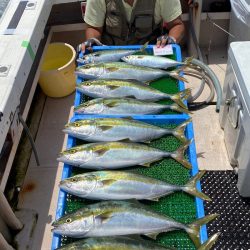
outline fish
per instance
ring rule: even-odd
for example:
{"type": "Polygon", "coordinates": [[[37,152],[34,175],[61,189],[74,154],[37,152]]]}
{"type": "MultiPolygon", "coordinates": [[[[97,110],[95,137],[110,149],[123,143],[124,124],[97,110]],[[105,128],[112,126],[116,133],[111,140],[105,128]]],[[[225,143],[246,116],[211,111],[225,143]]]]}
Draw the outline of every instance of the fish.
{"type": "Polygon", "coordinates": [[[145,240],[139,237],[120,236],[118,237],[105,237],[93,238],[89,238],[75,242],[59,248],[56,249],[59,250],[175,250],[175,248],[169,247],[164,247],[155,243],[154,242],[149,240],[145,240]]]}
{"type": "Polygon", "coordinates": [[[136,66],[128,64],[124,62],[108,62],[110,63],[105,63],[89,64],[77,67],[75,73],[79,76],[85,79],[90,80],[101,78],[102,79],[132,79],[144,82],[152,81],[164,77],[171,77],[180,81],[189,82],[185,77],[180,76],[181,69],[177,69],[172,71],[167,71],[159,69],[155,69],[148,67],[136,66]]]}
{"type": "Polygon", "coordinates": [[[74,107],[74,112],[78,114],[92,114],[115,115],[124,115],[129,116],[133,115],[156,114],[161,113],[165,110],[170,110],[182,113],[190,113],[186,107],[185,109],[181,107],[175,103],[169,105],[167,104],[163,104],[145,101],[138,100],[130,98],[97,98],[83,103],[78,106],[74,107]]]}
{"type": "Polygon", "coordinates": [[[121,60],[121,58],[126,56],[131,55],[136,53],[145,51],[148,45],[148,41],[146,44],[144,44],[140,50],[128,50],[124,49],[110,50],[103,50],[90,53],[85,55],[81,58],[78,58],[77,61],[78,63],[87,64],[95,63],[108,62],[116,62],[121,60]]]}
{"type": "MultiPolygon", "coordinates": [[[[120,236],[118,237],[106,237],[90,238],[84,239],[56,249],[59,250],[98,250],[96,249],[103,250],[177,250],[176,248],[170,247],[164,247],[153,242],[149,240],[145,240],[137,236],[130,237],[128,236],[120,236]]],[[[198,250],[210,250],[217,240],[220,234],[221,233],[217,233],[209,238],[206,242],[199,247],[198,250]]]]}
{"type": "Polygon", "coordinates": [[[134,199],[139,200],[144,200],[159,201],[160,198],[171,194],[177,191],[182,191],[207,201],[212,201],[209,197],[203,193],[199,192],[196,187],[196,183],[206,172],[202,171],[190,179],[190,180],[187,184],[182,186],[170,184],[159,180],[135,173],[124,171],[98,171],[94,172],[81,174],[65,179],[60,182],[60,189],[66,192],[81,198],[96,200],[130,200],[134,199]]]}
{"type": "Polygon", "coordinates": [[[192,120],[191,118],[185,121],[173,129],[163,128],[150,124],[140,121],[135,120],[129,117],[124,118],[99,118],[79,120],[66,124],[63,132],[69,135],[85,141],[92,142],[109,142],[116,141],[139,142],[143,142],[148,143],[163,136],[172,135],[184,143],[188,141],[185,135],[185,128],[192,120]]]}
{"type": "Polygon", "coordinates": [[[190,162],[185,159],[184,154],[189,145],[193,141],[191,140],[181,146],[174,152],[169,152],[154,148],[144,144],[135,143],[117,142],[107,142],[91,143],[71,148],[60,153],[57,159],[59,161],[76,167],[100,170],[105,169],[116,169],[120,168],[133,166],[138,165],[148,167],[154,162],[158,161],[162,159],[171,157],[188,169],[192,168],[190,162]]]}
{"type": "Polygon", "coordinates": [[[219,232],[215,234],[210,237],[206,242],[201,245],[198,250],[208,250],[212,249],[213,245],[215,244],[219,237],[221,233],[219,232]]]}
{"type": "Polygon", "coordinates": [[[200,227],[216,218],[219,214],[210,214],[189,224],[183,224],[165,215],[163,215],[137,202],[119,201],[104,201],[93,204],[84,206],[75,212],[64,216],[52,223],[53,228],[52,230],[55,234],[62,235],[74,238],[99,237],[131,235],[144,235],[154,239],[156,239],[157,235],[161,233],[177,230],[183,230],[187,232],[197,248],[201,246],[200,239],[200,227]]]}
{"type": "Polygon", "coordinates": [[[187,66],[192,63],[193,58],[191,57],[187,58],[184,62],[180,62],[173,60],[169,58],[159,56],[147,55],[128,55],[121,58],[122,60],[123,61],[129,64],[136,66],[141,66],[154,68],[161,69],[167,69],[171,67],[179,66],[183,66],[183,65],[187,66]]]}
{"type": "Polygon", "coordinates": [[[134,98],[140,100],[152,101],[156,101],[164,99],[170,99],[176,103],[183,108],[187,108],[183,101],[188,98],[191,94],[191,89],[186,89],[175,94],[170,94],[164,93],[156,89],[151,87],[147,84],[133,80],[127,80],[105,79],[99,79],[93,80],[85,81],[75,87],[82,93],[88,96],[95,98],[121,98],[125,97],[134,98]]]}

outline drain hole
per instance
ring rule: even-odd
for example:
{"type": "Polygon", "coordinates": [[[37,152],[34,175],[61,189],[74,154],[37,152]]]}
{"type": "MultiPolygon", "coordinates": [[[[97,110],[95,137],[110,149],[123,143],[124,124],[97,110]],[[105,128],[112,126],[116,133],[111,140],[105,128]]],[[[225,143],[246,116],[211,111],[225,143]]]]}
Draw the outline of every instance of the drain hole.
{"type": "Polygon", "coordinates": [[[8,67],[4,66],[0,66],[0,73],[5,73],[8,69],[8,67]]]}
{"type": "Polygon", "coordinates": [[[29,3],[28,2],[27,7],[33,7],[34,5],[34,3],[29,3]]]}

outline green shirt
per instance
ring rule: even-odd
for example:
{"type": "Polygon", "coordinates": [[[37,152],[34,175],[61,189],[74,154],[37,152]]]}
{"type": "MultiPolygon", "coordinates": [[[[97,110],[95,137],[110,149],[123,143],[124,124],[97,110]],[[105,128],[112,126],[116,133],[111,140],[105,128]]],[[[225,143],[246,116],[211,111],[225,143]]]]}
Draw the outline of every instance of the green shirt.
{"type": "MultiPolygon", "coordinates": [[[[162,21],[168,22],[172,21],[182,14],[182,12],[181,5],[179,0],[156,0],[155,11],[155,23],[158,24],[162,21]]],[[[105,0],[88,0],[87,3],[84,21],[91,26],[96,27],[103,27],[104,25],[105,18],[106,12],[106,7],[105,0]]],[[[128,4],[123,0],[122,0],[126,13],[127,20],[129,23],[131,16],[131,14],[137,0],[134,1],[133,7],[128,4]]]]}

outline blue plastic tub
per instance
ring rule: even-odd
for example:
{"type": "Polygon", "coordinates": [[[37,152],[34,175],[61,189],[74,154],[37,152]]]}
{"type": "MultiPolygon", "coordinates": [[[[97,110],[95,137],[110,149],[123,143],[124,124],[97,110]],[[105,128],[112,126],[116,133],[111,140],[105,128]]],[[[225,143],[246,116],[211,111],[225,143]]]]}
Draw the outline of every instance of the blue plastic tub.
{"type": "MultiPolygon", "coordinates": [[[[183,116],[179,115],[168,115],[167,117],[155,116],[137,116],[133,118],[145,122],[157,124],[161,125],[168,124],[179,124],[187,120],[183,116]]],[[[188,156],[191,163],[193,167],[190,173],[190,177],[198,173],[198,168],[197,161],[195,144],[194,140],[193,141],[187,151],[188,156]]],[[[56,215],[56,220],[64,215],[65,208],[67,200],[66,199],[66,193],[60,190],[59,195],[57,208],[56,215]]],[[[195,204],[196,208],[197,218],[200,218],[204,216],[204,209],[203,202],[200,198],[195,198],[195,204]]],[[[59,247],[61,242],[61,236],[53,234],[52,248],[53,250],[59,247]]],[[[72,167],[66,164],[65,164],[63,168],[62,179],[70,177],[71,173],[72,167]]],[[[187,127],[186,132],[186,136],[188,139],[194,139],[194,138],[193,126],[191,122],[187,127]]],[[[205,242],[207,239],[207,232],[205,224],[201,229],[200,234],[201,242],[205,242]]],[[[76,140],[70,136],[69,136],[67,144],[67,148],[72,148],[70,147],[75,146],[76,140]]],[[[70,121],[75,121],[80,119],[95,118],[89,115],[90,116],[76,116],[70,121]]],[[[199,190],[201,189],[199,181],[197,184],[199,190]]],[[[98,116],[98,118],[103,117],[107,117],[105,116],[98,116]]]]}
{"type": "MultiPolygon", "coordinates": [[[[122,49],[127,49],[138,50],[142,47],[138,45],[133,45],[131,46],[95,46],[93,47],[93,51],[107,50],[122,49]]],[[[179,45],[175,45],[174,43],[173,47],[173,51],[177,61],[182,61],[181,50],[179,45]]],[[[74,104],[74,106],[78,106],[79,105],[83,102],[84,98],[84,95],[77,90],[76,91],[75,99],[74,104]]],[[[185,86],[183,82],[182,81],[178,81],[178,87],[179,91],[181,91],[185,89],[185,86]]],[[[76,84],[80,84],[83,80],[83,78],[78,76],[77,76],[76,80],[76,84]]],[[[149,45],[147,49],[148,51],[152,51],[153,47],[153,45],[149,45]]],[[[187,117],[187,115],[185,114],[179,114],[182,115],[185,117],[187,117]]],[[[110,115],[110,117],[114,117],[114,115],[110,115]]],[[[82,55],[83,54],[78,55],[81,57],[82,55]]],[[[83,64],[79,64],[79,66],[81,65],[83,64]]],[[[164,114],[161,116],[165,116],[164,114]]]]}

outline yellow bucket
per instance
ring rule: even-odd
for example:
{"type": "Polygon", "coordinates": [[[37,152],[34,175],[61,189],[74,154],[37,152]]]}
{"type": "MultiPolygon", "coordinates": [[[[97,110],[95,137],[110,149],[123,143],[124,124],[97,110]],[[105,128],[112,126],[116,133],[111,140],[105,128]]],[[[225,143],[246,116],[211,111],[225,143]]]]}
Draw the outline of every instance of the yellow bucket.
{"type": "Polygon", "coordinates": [[[51,43],[48,47],[44,57],[40,74],[39,80],[39,84],[46,95],[50,97],[63,97],[68,95],[72,93],[75,89],[75,77],[74,73],[75,67],[75,59],[76,53],[74,49],[71,45],[64,43],[51,43]]]}

